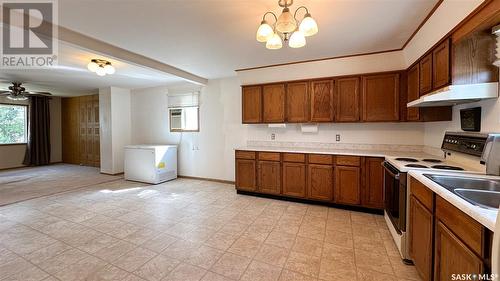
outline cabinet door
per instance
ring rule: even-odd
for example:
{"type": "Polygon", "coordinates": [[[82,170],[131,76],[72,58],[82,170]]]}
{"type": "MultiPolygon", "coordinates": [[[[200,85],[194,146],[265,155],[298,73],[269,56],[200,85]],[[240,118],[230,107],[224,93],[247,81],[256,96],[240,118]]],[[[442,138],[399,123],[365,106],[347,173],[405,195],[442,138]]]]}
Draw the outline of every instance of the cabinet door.
{"type": "Polygon", "coordinates": [[[334,117],[333,108],[333,80],[324,80],[322,81],[315,81],[311,82],[311,93],[310,97],[311,109],[311,121],[316,122],[329,122],[333,121],[334,117]]]}
{"type": "Polygon", "coordinates": [[[267,85],[263,86],[263,123],[274,123],[281,122],[281,123],[285,121],[285,84],[274,84],[272,85],[267,85]]]}
{"type": "Polygon", "coordinates": [[[359,121],[360,117],[360,106],[359,79],[357,76],[352,78],[344,78],[336,80],[335,104],[336,110],[336,122],[350,122],[359,121]]]}
{"type": "Polygon", "coordinates": [[[364,76],[363,79],[362,107],[363,111],[363,120],[368,122],[391,121],[399,121],[399,106],[400,102],[399,97],[399,74],[382,74],[380,75],[364,76]]]}
{"type": "Polygon", "coordinates": [[[432,53],[433,59],[433,89],[439,88],[449,84],[450,80],[450,51],[449,40],[445,40],[445,41],[435,48],[432,53]]]}
{"type": "Polygon", "coordinates": [[[309,107],[308,82],[298,82],[296,83],[291,83],[287,84],[286,99],[286,121],[292,123],[309,122],[309,107]]]}
{"type": "Polygon", "coordinates": [[[236,189],[241,190],[252,191],[256,191],[256,161],[254,160],[240,159],[236,159],[236,189]]]}
{"type": "Polygon", "coordinates": [[[318,200],[331,201],[333,196],[333,166],[328,165],[324,165],[308,164],[308,198],[318,200]]]}
{"type": "Polygon", "coordinates": [[[336,178],[334,189],[334,201],[338,203],[346,204],[359,205],[361,202],[360,197],[360,167],[339,166],[335,166],[335,180],[336,178]]]}
{"type": "Polygon", "coordinates": [[[294,163],[284,162],[282,170],[283,172],[283,195],[285,195],[304,198],[306,194],[306,165],[301,163],[294,163]]]}
{"type": "Polygon", "coordinates": [[[384,158],[365,157],[364,181],[363,192],[362,191],[363,206],[372,208],[383,209],[384,205],[384,187],[383,183],[384,171],[382,164],[384,158]]]}
{"type": "Polygon", "coordinates": [[[242,87],[242,123],[258,123],[262,121],[262,88],[259,86],[253,86],[249,87],[242,87]]]}
{"type": "Polygon", "coordinates": [[[258,161],[258,191],[262,193],[275,194],[281,194],[281,179],[280,162],[264,161],[258,161]]]}
{"type": "Polygon", "coordinates": [[[432,255],[433,247],[432,249],[433,227],[433,214],[412,195],[410,197],[409,219],[410,231],[409,236],[410,243],[409,247],[410,255],[413,260],[417,271],[424,281],[430,281],[432,278],[432,255]]]}
{"type": "MultiPolygon", "coordinates": [[[[408,70],[407,81],[407,88],[408,102],[410,102],[419,99],[419,64],[417,64],[408,70]]],[[[420,108],[407,108],[407,121],[420,121],[420,108]]]]}
{"type": "Polygon", "coordinates": [[[478,257],[451,232],[441,221],[437,221],[436,227],[435,246],[434,277],[434,281],[444,281],[451,280],[452,274],[463,273],[483,273],[483,263],[479,257],[478,257]]]}
{"type": "Polygon", "coordinates": [[[432,53],[422,58],[419,64],[420,72],[419,78],[420,80],[420,95],[424,95],[432,90],[432,53]]]}

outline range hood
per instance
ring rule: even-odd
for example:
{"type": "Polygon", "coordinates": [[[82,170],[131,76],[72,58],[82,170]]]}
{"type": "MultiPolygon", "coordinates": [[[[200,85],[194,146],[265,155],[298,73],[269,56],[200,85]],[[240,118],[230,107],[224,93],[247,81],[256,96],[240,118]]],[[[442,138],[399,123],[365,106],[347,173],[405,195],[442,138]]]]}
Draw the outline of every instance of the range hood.
{"type": "Polygon", "coordinates": [[[407,104],[407,107],[426,107],[447,106],[451,106],[459,104],[475,102],[484,99],[491,99],[499,97],[498,86],[498,82],[492,82],[490,83],[469,84],[463,85],[451,85],[435,91],[423,96],[418,99],[407,104]]]}

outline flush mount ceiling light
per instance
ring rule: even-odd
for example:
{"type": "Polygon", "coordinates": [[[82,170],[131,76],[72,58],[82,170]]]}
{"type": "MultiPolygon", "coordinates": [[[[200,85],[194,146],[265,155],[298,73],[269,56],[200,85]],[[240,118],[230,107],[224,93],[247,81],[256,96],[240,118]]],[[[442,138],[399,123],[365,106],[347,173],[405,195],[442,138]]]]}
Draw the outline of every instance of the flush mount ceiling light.
{"type": "Polygon", "coordinates": [[[315,35],[318,31],[318,27],[316,21],[311,16],[308,10],[305,6],[301,6],[295,10],[294,14],[291,13],[289,7],[293,4],[293,0],[279,0],[278,5],[283,8],[282,12],[278,18],[274,12],[266,12],[257,31],[256,38],[258,42],[266,43],[266,48],[274,50],[282,48],[283,44],[283,41],[288,42],[288,45],[292,48],[298,48],[306,46],[306,41],[305,37],[315,35]],[[299,10],[305,9],[305,14],[301,21],[299,22],[296,17],[299,10]],[[266,21],[266,16],[270,14],[273,15],[275,21],[272,25],[266,21]]]}
{"type": "Polygon", "coordinates": [[[95,73],[100,76],[104,76],[107,74],[113,74],[115,73],[115,69],[109,61],[101,59],[92,59],[90,63],[87,66],[88,70],[95,73]]]}

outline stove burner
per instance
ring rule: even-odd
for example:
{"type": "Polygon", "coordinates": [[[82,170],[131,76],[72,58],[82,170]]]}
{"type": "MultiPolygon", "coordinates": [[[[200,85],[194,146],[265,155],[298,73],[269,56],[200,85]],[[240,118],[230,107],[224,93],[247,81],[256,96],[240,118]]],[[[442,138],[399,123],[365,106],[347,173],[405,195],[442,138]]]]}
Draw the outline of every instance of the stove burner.
{"type": "Polygon", "coordinates": [[[428,168],[428,167],[423,165],[417,164],[409,164],[405,165],[406,167],[419,168],[428,168]]]}
{"type": "Polygon", "coordinates": [[[435,169],[452,170],[464,170],[463,168],[454,166],[444,165],[435,165],[431,167],[435,169]]]}
{"type": "Polygon", "coordinates": [[[444,161],[437,159],[424,159],[421,161],[432,163],[441,163],[444,161]]]}
{"type": "Polygon", "coordinates": [[[398,161],[409,162],[418,162],[418,160],[413,158],[408,158],[402,157],[400,158],[399,158],[394,159],[398,161]]]}

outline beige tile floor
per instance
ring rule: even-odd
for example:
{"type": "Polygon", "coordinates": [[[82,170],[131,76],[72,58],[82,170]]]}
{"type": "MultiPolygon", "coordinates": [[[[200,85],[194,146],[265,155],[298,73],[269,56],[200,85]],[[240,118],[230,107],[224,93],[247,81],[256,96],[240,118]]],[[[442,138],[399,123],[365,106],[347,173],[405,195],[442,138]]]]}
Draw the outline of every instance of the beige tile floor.
{"type": "Polygon", "coordinates": [[[0,207],[0,280],[178,280],[386,280],[419,280],[414,267],[402,264],[382,216],[325,207],[237,195],[232,185],[184,179],[179,179],[162,185],[148,186],[121,180],[0,207]]]}

